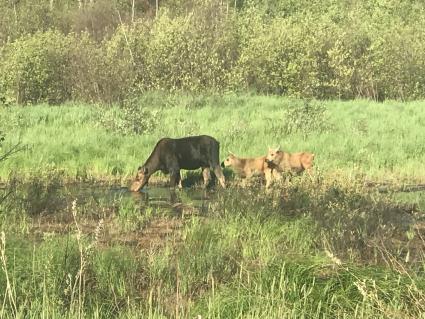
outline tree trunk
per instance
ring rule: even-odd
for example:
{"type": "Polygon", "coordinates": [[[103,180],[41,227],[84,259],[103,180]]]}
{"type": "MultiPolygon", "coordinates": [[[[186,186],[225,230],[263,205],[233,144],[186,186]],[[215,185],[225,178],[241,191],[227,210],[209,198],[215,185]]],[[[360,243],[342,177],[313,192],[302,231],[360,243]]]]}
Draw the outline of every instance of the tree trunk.
{"type": "Polygon", "coordinates": [[[134,23],[135,9],[135,0],[132,0],[132,20],[131,18],[132,23],[134,23]]]}

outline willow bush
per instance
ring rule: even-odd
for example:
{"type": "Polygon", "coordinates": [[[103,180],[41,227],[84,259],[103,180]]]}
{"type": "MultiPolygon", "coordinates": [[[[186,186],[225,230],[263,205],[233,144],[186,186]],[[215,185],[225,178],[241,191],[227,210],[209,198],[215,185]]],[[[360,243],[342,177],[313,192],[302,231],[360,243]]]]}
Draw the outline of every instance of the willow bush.
{"type": "Polygon", "coordinates": [[[181,89],[189,91],[201,91],[211,88],[224,90],[227,76],[230,72],[238,52],[236,32],[232,29],[233,19],[228,17],[207,7],[197,11],[199,14],[194,14],[183,17],[171,18],[166,12],[157,19],[153,25],[150,35],[151,36],[146,53],[147,68],[150,81],[145,81],[149,85],[145,88],[173,90],[181,89]]]}
{"type": "Polygon", "coordinates": [[[33,103],[46,102],[59,103],[71,98],[69,82],[66,79],[69,72],[68,68],[70,64],[69,55],[69,39],[58,32],[54,31],[48,31],[46,32],[39,32],[33,35],[23,37],[8,45],[2,50],[0,68],[0,79],[3,95],[17,103],[33,103]]]}
{"type": "Polygon", "coordinates": [[[42,102],[59,103],[68,100],[115,103],[124,101],[130,96],[152,90],[171,91],[182,90],[196,93],[250,90],[262,93],[324,99],[338,98],[349,99],[360,97],[378,100],[391,99],[416,99],[425,97],[425,40],[422,31],[425,27],[425,8],[418,2],[397,2],[386,0],[379,3],[367,1],[350,5],[343,1],[318,3],[283,1],[280,5],[260,4],[256,1],[236,2],[236,8],[227,3],[208,0],[193,0],[189,3],[182,0],[166,3],[155,18],[142,18],[120,23],[112,33],[109,26],[103,38],[89,30],[75,33],[53,30],[41,31],[14,38],[0,47],[0,99],[22,104],[42,102]],[[186,10],[176,10],[179,4],[186,10]]]}

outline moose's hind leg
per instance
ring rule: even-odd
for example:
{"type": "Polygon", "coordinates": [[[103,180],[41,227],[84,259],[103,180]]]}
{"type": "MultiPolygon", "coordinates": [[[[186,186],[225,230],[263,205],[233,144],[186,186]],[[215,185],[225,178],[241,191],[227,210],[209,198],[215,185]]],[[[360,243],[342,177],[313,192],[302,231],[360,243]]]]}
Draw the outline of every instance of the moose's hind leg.
{"type": "Polygon", "coordinates": [[[220,183],[223,188],[226,188],[225,182],[225,178],[224,176],[221,168],[220,165],[218,165],[213,168],[214,173],[218,179],[220,183]]]}
{"type": "Polygon", "coordinates": [[[204,167],[203,169],[202,167],[202,172],[204,183],[203,187],[206,188],[207,188],[211,179],[211,177],[210,168],[206,167],[204,167]]]}

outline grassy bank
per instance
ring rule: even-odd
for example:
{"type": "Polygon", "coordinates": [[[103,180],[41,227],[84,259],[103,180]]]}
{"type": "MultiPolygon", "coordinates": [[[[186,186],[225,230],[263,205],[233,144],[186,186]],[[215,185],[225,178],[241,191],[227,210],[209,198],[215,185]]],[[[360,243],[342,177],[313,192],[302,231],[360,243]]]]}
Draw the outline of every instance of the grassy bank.
{"type": "MultiPolygon", "coordinates": [[[[0,109],[0,129],[7,135],[0,154],[19,141],[25,148],[0,164],[0,176],[6,188],[0,188],[0,265],[0,317],[6,318],[298,318],[425,318],[425,201],[424,192],[403,193],[394,191],[395,184],[425,183],[424,138],[425,111],[423,102],[393,102],[377,103],[365,101],[305,101],[274,97],[244,95],[172,96],[153,94],[125,104],[122,108],[71,104],[59,106],[9,107],[0,109]],[[227,150],[245,156],[265,155],[268,145],[279,145],[289,151],[307,150],[316,153],[315,179],[297,178],[267,190],[255,186],[239,188],[231,184],[228,189],[215,188],[205,192],[195,187],[175,192],[151,185],[147,193],[130,194],[125,187],[115,186],[118,179],[125,186],[137,167],[147,158],[158,139],[165,136],[178,137],[196,134],[209,134],[220,140],[222,160],[227,150]],[[66,183],[70,181],[99,181],[109,181],[113,186],[85,183],[66,183]],[[381,182],[381,188],[364,186],[365,179],[381,182]]],[[[186,175],[197,178],[197,172],[186,175]]]]}
{"type": "Polygon", "coordinates": [[[76,200],[66,187],[59,190],[50,183],[37,185],[17,185],[18,189],[2,213],[1,228],[5,233],[0,247],[2,267],[0,274],[1,297],[3,302],[1,316],[5,318],[49,317],[54,318],[90,317],[95,318],[257,318],[425,318],[425,294],[423,225],[407,222],[412,219],[405,206],[393,203],[389,197],[365,192],[359,187],[343,180],[312,182],[298,179],[286,189],[265,193],[256,189],[228,189],[215,192],[202,209],[185,200],[185,190],[177,195],[183,203],[171,209],[163,206],[145,205],[141,197],[117,196],[113,198],[94,197],[94,188],[85,198],[76,200]]]}
{"type": "Polygon", "coordinates": [[[340,101],[310,102],[305,108],[303,101],[276,97],[237,95],[198,97],[156,95],[135,103],[134,118],[130,116],[118,123],[119,113],[118,108],[98,107],[72,104],[59,106],[9,107],[0,109],[0,127],[7,134],[5,147],[19,141],[27,148],[0,166],[0,175],[3,180],[13,171],[26,175],[39,174],[56,168],[62,170],[69,179],[126,177],[133,174],[136,167],[148,157],[157,140],[165,136],[174,137],[209,133],[221,142],[221,158],[225,157],[228,150],[243,156],[257,156],[265,154],[268,146],[280,145],[283,149],[291,152],[305,150],[316,153],[316,168],[325,173],[341,173],[354,176],[359,174],[371,179],[425,182],[425,154],[423,142],[425,138],[425,111],[423,102],[404,103],[391,101],[380,103],[361,100],[344,102],[340,101]],[[139,124],[147,129],[139,135],[128,135],[125,126],[138,128],[139,124]],[[149,112],[145,117],[136,114],[143,111],[156,112],[154,118],[149,112]]]}

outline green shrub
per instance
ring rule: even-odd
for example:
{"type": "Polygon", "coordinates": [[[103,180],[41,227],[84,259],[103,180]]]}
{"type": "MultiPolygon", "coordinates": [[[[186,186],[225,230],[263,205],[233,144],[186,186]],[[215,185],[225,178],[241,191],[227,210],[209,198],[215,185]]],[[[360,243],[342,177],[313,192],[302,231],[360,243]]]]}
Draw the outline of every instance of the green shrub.
{"type": "Polygon", "coordinates": [[[0,80],[5,98],[20,104],[47,102],[52,103],[58,103],[63,102],[70,98],[71,92],[69,85],[65,80],[69,71],[69,52],[70,44],[69,39],[58,32],[54,31],[48,31],[43,33],[39,32],[31,36],[25,36],[6,46],[3,53],[3,60],[0,70],[0,80]]]}
{"type": "Polygon", "coordinates": [[[106,129],[120,134],[127,135],[149,133],[155,129],[159,123],[161,114],[159,110],[150,110],[148,109],[136,99],[127,99],[121,108],[111,108],[105,112],[101,112],[100,123],[106,129]]]}
{"type": "MultiPolygon", "coordinates": [[[[42,102],[57,103],[70,99],[92,102],[121,103],[130,96],[156,90],[171,92],[179,90],[192,93],[219,92],[246,90],[299,97],[324,99],[333,98],[349,99],[363,97],[379,100],[390,99],[416,99],[425,97],[425,44],[419,31],[425,28],[425,7],[420,3],[398,3],[388,0],[381,3],[367,2],[351,4],[341,1],[322,1],[311,4],[307,1],[268,1],[262,4],[255,1],[237,2],[232,5],[210,0],[170,1],[161,4],[161,9],[154,19],[132,19],[132,23],[124,23],[129,20],[129,15],[109,16],[118,9],[129,10],[129,6],[120,2],[115,9],[113,4],[103,1],[87,5],[73,13],[75,6],[69,7],[70,12],[60,14],[60,5],[52,2],[45,18],[39,14],[49,8],[47,2],[37,6],[37,20],[32,27],[27,25],[14,31],[4,28],[11,38],[0,35],[0,67],[0,100],[7,104],[15,102],[21,104],[42,102]],[[50,24],[63,31],[45,31],[50,24]],[[93,25],[99,18],[104,22],[93,25]],[[70,29],[79,33],[69,34],[70,29]],[[81,20],[80,26],[74,24],[81,20]]],[[[0,27],[10,23],[10,19],[0,19],[0,27]]],[[[0,5],[5,10],[13,15],[13,9],[0,5]]],[[[23,3],[21,9],[28,8],[23,3]]]]}
{"type": "Polygon", "coordinates": [[[72,47],[70,51],[70,72],[67,77],[68,82],[72,89],[72,98],[75,100],[90,102],[96,102],[103,101],[103,96],[104,90],[102,84],[104,77],[101,71],[105,69],[104,62],[104,53],[101,47],[95,41],[91,39],[88,33],[83,33],[79,35],[74,34],[70,35],[72,43],[72,47]]]}
{"type": "Polygon", "coordinates": [[[151,83],[147,88],[173,90],[182,89],[188,91],[201,91],[207,89],[224,89],[226,81],[226,77],[233,64],[233,59],[237,52],[237,39],[232,27],[232,19],[224,16],[214,10],[212,2],[208,2],[207,6],[185,17],[172,18],[166,11],[155,20],[151,33],[152,37],[148,47],[147,60],[149,76],[151,83]]]}
{"type": "Polygon", "coordinates": [[[284,110],[283,124],[281,127],[281,134],[286,135],[298,132],[302,134],[305,140],[310,133],[321,133],[329,128],[329,116],[326,107],[319,102],[303,100],[301,105],[296,103],[292,103],[284,110]]]}
{"type": "Polygon", "coordinates": [[[127,36],[129,29],[122,27],[117,29],[113,37],[109,40],[102,43],[102,48],[104,51],[104,59],[102,69],[98,71],[102,76],[101,80],[102,90],[102,100],[110,103],[116,101],[122,101],[129,96],[135,80],[135,63],[127,36]]]}

